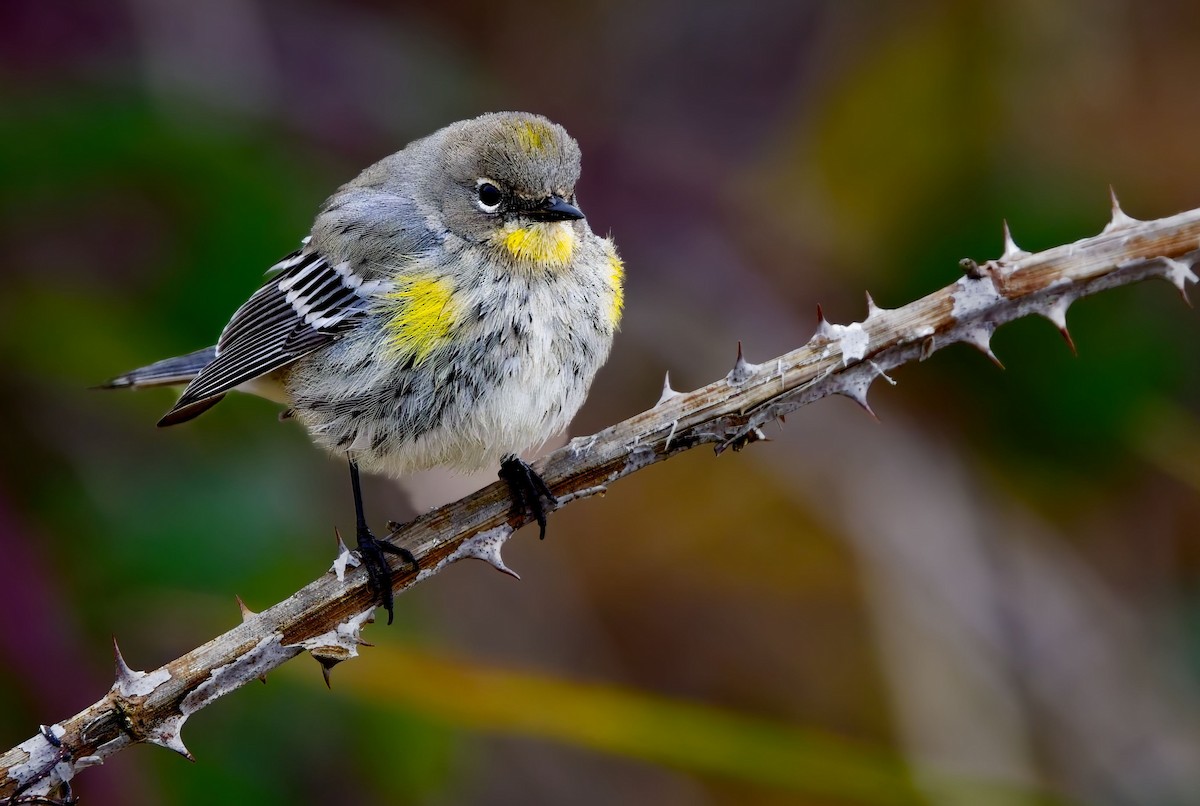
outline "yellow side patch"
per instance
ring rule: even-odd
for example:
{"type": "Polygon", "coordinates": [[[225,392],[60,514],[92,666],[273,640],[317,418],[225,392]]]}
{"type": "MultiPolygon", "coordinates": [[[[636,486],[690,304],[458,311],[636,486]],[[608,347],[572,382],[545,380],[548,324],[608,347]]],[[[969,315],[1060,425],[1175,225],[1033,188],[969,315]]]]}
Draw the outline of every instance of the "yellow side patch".
{"type": "Polygon", "coordinates": [[[513,129],[515,138],[519,146],[526,152],[533,153],[544,151],[552,140],[553,136],[549,128],[546,124],[534,121],[524,121],[514,125],[513,129]]]}
{"type": "Polygon", "coordinates": [[[454,288],[448,279],[425,276],[400,275],[395,278],[396,289],[382,296],[393,315],[385,324],[387,336],[387,348],[392,356],[411,358],[414,364],[420,364],[438,347],[447,342],[457,321],[459,311],[453,296],[454,288]]]}
{"type": "Polygon", "coordinates": [[[605,239],[605,248],[609,269],[609,274],[608,278],[612,295],[608,312],[610,324],[615,328],[618,326],[623,312],[624,299],[623,282],[625,272],[623,262],[616,251],[615,246],[611,239],[605,239]]]}
{"type": "Polygon", "coordinates": [[[497,238],[510,255],[520,262],[544,269],[556,269],[564,267],[572,258],[576,240],[574,231],[568,222],[551,222],[549,223],[534,223],[523,226],[508,224],[499,231],[497,238]]]}

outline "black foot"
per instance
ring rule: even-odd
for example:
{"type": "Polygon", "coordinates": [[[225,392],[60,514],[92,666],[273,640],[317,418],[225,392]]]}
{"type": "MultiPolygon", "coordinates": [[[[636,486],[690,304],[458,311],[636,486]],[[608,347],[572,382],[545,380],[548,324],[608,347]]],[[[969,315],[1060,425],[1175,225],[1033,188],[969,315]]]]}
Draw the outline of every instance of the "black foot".
{"type": "Polygon", "coordinates": [[[513,511],[521,514],[528,513],[535,519],[539,526],[541,539],[545,538],[548,511],[552,511],[559,503],[543,480],[528,463],[514,455],[503,459],[498,476],[508,484],[513,502],[513,511]]]}
{"type": "Polygon", "coordinates": [[[391,570],[386,561],[385,554],[397,555],[413,566],[414,571],[419,568],[417,561],[409,550],[375,538],[367,526],[363,505],[358,465],[350,459],[349,467],[356,513],[358,550],[368,575],[368,586],[374,601],[387,610],[389,626],[393,621],[393,610],[394,596],[391,581],[391,570]]]}
{"type": "Polygon", "coordinates": [[[366,527],[361,527],[357,532],[358,550],[368,575],[368,585],[374,600],[388,612],[388,625],[393,623],[393,612],[394,598],[391,580],[391,570],[386,561],[385,554],[398,555],[418,570],[418,562],[409,550],[378,539],[366,527]]]}

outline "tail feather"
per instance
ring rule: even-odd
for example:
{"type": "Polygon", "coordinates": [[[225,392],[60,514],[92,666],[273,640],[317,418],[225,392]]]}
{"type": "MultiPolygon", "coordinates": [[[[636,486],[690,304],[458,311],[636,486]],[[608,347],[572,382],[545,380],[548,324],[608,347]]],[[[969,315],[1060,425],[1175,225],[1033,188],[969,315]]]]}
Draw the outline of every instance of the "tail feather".
{"type": "MultiPolygon", "coordinates": [[[[187,385],[216,358],[216,347],[209,347],[185,355],[162,360],[116,377],[96,387],[101,389],[128,388],[134,389],[167,386],[187,385]]],[[[170,425],[191,419],[217,403],[225,395],[221,394],[197,401],[180,409],[174,409],[159,422],[160,426],[170,425]]]]}
{"type": "Polygon", "coordinates": [[[216,347],[209,347],[185,355],[162,360],[116,377],[102,384],[98,388],[108,389],[117,388],[141,388],[182,385],[189,383],[205,367],[215,359],[216,347]]]}

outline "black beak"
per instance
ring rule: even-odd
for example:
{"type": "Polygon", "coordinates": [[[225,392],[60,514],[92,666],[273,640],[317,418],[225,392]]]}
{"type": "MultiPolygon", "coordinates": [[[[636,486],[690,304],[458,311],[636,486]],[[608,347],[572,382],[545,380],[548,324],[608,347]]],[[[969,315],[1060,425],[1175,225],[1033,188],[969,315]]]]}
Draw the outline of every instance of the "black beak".
{"type": "Polygon", "coordinates": [[[578,208],[556,195],[552,195],[540,206],[527,212],[529,218],[540,221],[559,221],[584,219],[584,215],[578,208]]]}

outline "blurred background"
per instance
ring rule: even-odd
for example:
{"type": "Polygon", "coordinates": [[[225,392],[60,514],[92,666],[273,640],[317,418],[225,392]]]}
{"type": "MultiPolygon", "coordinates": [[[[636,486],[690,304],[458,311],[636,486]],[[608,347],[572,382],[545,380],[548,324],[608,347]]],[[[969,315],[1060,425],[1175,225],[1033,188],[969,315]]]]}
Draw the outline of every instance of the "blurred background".
{"type": "MultiPolygon", "coordinates": [[[[14,1],[0,5],[0,421],[0,745],[7,748],[100,698],[112,682],[111,635],[135,668],[155,668],[236,624],[235,593],[262,610],[327,570],[334,554],[333,526],[354,523],[345,471],[263,401],[235,395],[193,424],[156,430],[171,393],[101,394],[87,387],[132,367],[209,344],[273,262],[297,246],[323,198],[371,162],[451,121],[502,108],[541,112],[568,127],[585,154],[579,197],[594,230],[614,235],[628,266],[627,315],[613,351],[571,433],[586,434],[653,405],[667,370],[676,389],[693,389],[726,373],[740,338],[750,360],[768,360],[809,338],[818,301],[835,323],[862,319],[865,289],[884,307],[899,306],[956,280],[958,259],[998,256],[1004,217],[1022,248],[1037,250],[1097,233],[1107,220],[1110,183],[1135,218],[1158,218],[1200,205],[1199,5],[1191,2],[822,2],[408,3],[234,0],[14,1]]],[[[192,718],[184,734],[196,765],[156,748],[134,747],[76,781],[89,804],[611,804],[1179,804],[1200,802],[1200,319],[1163,283],[1107,292],[1070,310],[1076,358],[1047,321],[1018,321],[992,342],[1006,370],[957,345],[872,390],[878,423],[841,398],[801,410],[767,443],[716,459],[703,449],[646,470],[554,516],[544,544],[525,529],[505,549],[522,582],[464,562],[400,598],[394,627],[372,626],[363,659],[336,668],[330,693],[306,657],[192,718]]],[[[370,480],[371,519],[405,519],[492,479],[370,480]]]]}

